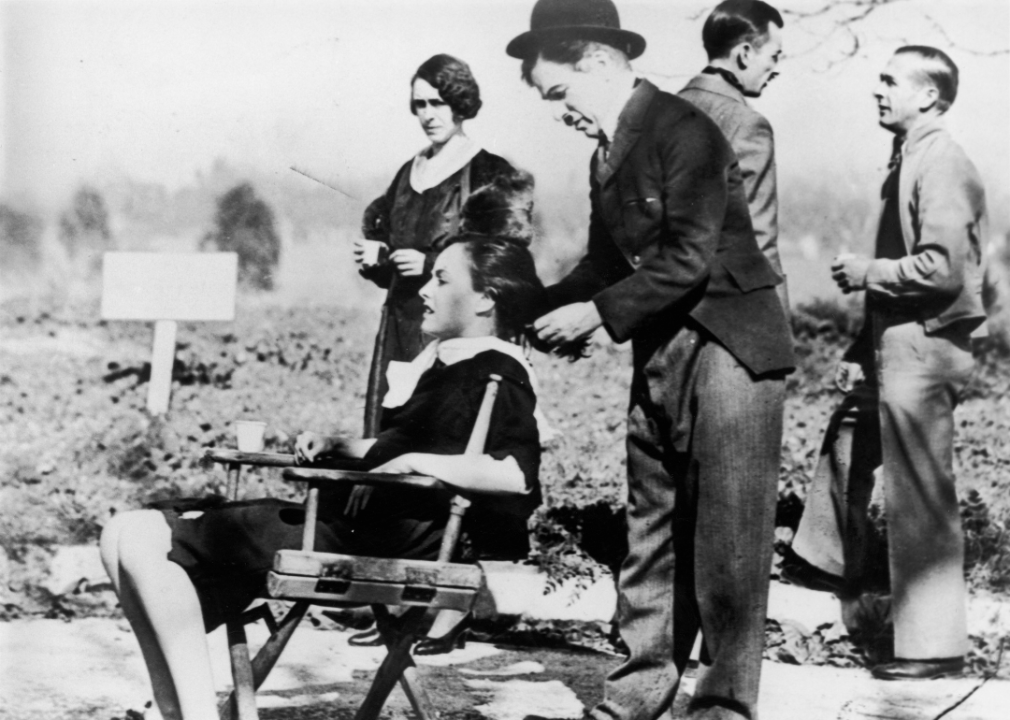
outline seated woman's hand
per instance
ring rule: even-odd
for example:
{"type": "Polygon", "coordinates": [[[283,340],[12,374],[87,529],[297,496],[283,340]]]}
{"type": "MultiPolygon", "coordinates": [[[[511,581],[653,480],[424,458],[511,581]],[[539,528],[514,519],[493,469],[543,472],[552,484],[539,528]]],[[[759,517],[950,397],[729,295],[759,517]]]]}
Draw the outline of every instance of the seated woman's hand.
{"type": "Polygon", "coordinates": [[[356,485],[350,492],[345,510],[345,514],[352,518],[364,509],[370,498],[374,487],[363,485],[356,485]]]}
{"type": "Polygon", "coordinates": [[[295,441],[295,461],[298,463],[307,463],[312,462],[321,454],[329,450],[331,444],[328,438],[317,433],[309,431],[304,431],[298,435],[295,441]]]}

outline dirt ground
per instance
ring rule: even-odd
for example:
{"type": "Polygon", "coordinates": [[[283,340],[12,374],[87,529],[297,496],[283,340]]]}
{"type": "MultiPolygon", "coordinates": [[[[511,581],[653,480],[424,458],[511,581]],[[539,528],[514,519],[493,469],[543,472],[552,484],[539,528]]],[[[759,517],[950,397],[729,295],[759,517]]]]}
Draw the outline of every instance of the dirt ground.
{"type": "MultiPolygon", "coordinates": [[[[137,645],[127,625],[121,620],[91,619],[67,623],[56,620],[25,620],[0,624],[0,717],[4,720],[110,720],[123,717],[129,709],[143,712],[151,695],[137,645]]],[[[532,713],[551,718],[579,718],[601,698],[603,678],[621,659],[601,653],[505,647],[473,642],[447,656],[419,659],[421,674],[445,720],[519,720],[532,713]]],[[[795,666],[765,662],[760,710],[762,720],[932,720],[957,704],[944,718],[951,720],[1003,720],[1010,705],[1010,681],[949,680],[926,683],[878,683],[863,670],[795,666]]],[[[322,717],[351,720],[384,650],[347,646],[348,630],[320,630],[306,626],[298,631],[271,677],[257,695],[263,720],[311,720],[322,717]]],[[[224,633],[218,631],[209,636],[216,684],[223,693],[230,682],[224,633]]],[[[384,717],[396,719],[413,716],[403,694],[396,689],[387,704],[384,717]]],[[[678,716],[694,687],[693,669],[682,683],[674,713],[678,716]]],[[[265,631],[252,625],[249,638],[254,645],[265,637],[265,631]]],[[[148,709],[145,719],[154,720],[156,712],[148,709]]]]}

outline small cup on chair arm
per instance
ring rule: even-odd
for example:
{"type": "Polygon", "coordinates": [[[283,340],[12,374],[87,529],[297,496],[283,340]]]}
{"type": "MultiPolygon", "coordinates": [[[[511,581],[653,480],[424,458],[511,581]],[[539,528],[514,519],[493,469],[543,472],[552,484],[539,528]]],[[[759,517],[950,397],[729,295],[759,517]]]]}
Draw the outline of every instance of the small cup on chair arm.
{"type": "Polygon", "coordinates": [[[238,420],[235,424],[238,451],[244,452],[254,453],[263,452],[264,448],[264,439],[266,423],[261,421],[245,420],[238,420]]]}

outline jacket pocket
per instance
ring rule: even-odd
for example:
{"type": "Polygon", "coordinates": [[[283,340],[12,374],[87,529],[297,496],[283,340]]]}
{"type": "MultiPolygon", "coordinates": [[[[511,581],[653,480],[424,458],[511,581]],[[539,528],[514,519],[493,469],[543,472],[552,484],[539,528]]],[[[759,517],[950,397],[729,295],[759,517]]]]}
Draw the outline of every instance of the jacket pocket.
{"type": "Polygon", "coordinates": [[[662,202],[658,197],[635,197],[622,202],[621,211],[623,227],[629,246],[638,250],[648,243],[661,224],[662,216],[662,202]]]}
{"type": "Polygon", "coordinates": [[[761,288],[774,287],[782,282],[782,278],[774,271],[764,255],[757,253],[743,255],[721,255],[718,259],[727,272],[733,282],[742,292],[747,293],[761,288]]]}

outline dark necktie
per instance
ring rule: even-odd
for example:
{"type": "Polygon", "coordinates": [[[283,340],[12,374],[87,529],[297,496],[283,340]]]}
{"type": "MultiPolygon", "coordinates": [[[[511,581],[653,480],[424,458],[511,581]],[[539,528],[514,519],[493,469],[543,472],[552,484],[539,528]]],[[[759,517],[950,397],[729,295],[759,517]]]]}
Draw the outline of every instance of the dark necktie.
{"type": "Polygon", "coordinates": [[[892,172],[900,167],[902,160],[902,149],[904,142],[904,136],[895,136],[892,143],[892,153],[889,162],[888,167],[892,172]]]}
{"type": "Polygon", "coordinates": [[[606,163],[609,153],[610,141],[604,132],[601,131],[598,140],[599,144],[598,145],[599,163],[601,166],[606,163]]]}

